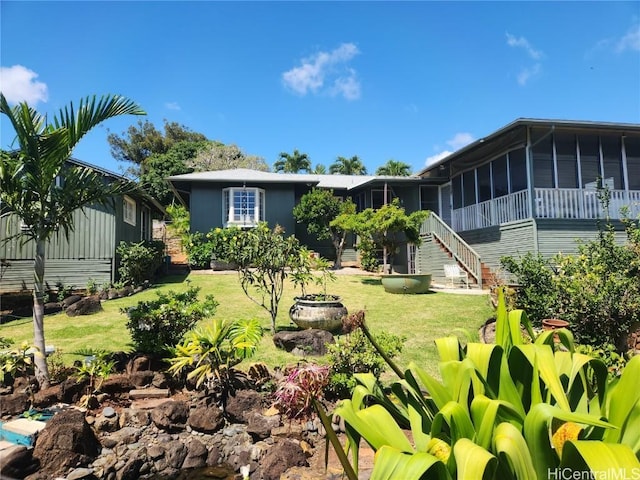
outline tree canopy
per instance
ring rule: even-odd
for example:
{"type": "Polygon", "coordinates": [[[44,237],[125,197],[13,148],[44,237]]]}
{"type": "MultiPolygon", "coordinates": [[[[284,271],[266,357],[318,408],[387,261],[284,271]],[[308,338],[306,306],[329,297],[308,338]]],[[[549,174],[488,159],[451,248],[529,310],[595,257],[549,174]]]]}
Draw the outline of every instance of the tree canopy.
{"type": "Polygon", "coordinates": [[[33,304],[34,343],[39,353],[34,356],[36,377],[41,387],[49,386],[49,375],[45,355],[44,312],[44,286],[46,246],[53,234],[60,231],[67,235],[74,229],[74,212],[91,204],[106,206],[112,204],[114,195],[119,195],[129,190],[129,183],[105,182],[102,175],[89,168],[68,163],[74,148],[87,132],[107,119],[126,114],[141,115],[146,114],[138,105],[125,97],[108,95],[98,98],[94,96],[81,99],[76,110],[72,102],[51,119],[39,113],[25,102],[10,108],[4,95],[0,93],[0,113],[7,117],[15,131],[19,148],[12,152],[3,152],[0,164],[0,202],[5,210],[14,214],[21,219],[24,226],[17,234],[35,242],[33,304]]]}
{"type": "Polygon", "coordinates": [[[395,176],[411,176],[411,166],[401,161],[390,159],[383,165],[379,167],[376,171],[376,175],[395,176]]]}
{"type": "Polygon", "coordinates": [[[393,265],[393,259],[400,246],[407,243],[418,245],[421,243],[420,234],[420,227],[428,215],[427,211],[420,210],[407,215],[404,209],[397,198],[390,203],[384,205],[378,209],[367,208],[361,212],[352,214],[342,214],[333,221],[332,225],[368,238],[377,246],[384,249],[385,255],[389,257],[389,263],[385,257],[385,265],[388,263],[393,265]]]}
{"type": "Polygon", "coordinates": [[[195,171],[209,171],[242,168],[264,171],[269,171],[269,167],[262,157],[251,155],[247,155],[241,151],[239,147],[234,144],[228,145],[214,141],[207,144],[205,148],[201,149],[196,156],[188,160],[186,164],[195,171]]]}
{"type": "Polygon", "coordinates": [[[342,214],[355,214],[355,206],[350,199],[344,200],[335,196],[332,190],[314,188],[309,192],[302,196],[299,203],[293,208],[293,214],[298,223],[306,224],[308,234],[315,235],[318,240],[325,240],[330,239],[334,248],[336,257],[334,268],[341,269],[341,259],[344,247],[347,231],[339,225],[332,225],[332,221],[342,214]]]}
{"type": "Polygon", "coordinates": [[[307,154],[299,152],[296,148],[292,153],[282,152],[279,154],[279,158],[274,164],[274,172],[294,173],[298,173],[302,171],[309,173],[313,167],[307,154]]]}
{"type": "Polygon", "coordinates": [[[367,171],[365,166],[357,155],[350,158],[339,156],[336,161],[330,165],[329,170],[330,174],[357,175],[366,175],[367,171]]]}
{"type": "Polygon", "coordinates": [[[140,120],[137,124],[130,127],[120,135],[110,133],[107,138],[111,151],[112,156],[119,161],[131,163],[127,171],[128,175],[135,178],[148,171],[146,161],[152,154],[165,154],[176,144],[180,142],[189,142],[204,145],[208,140],[205,135],[192,131],[186,127],[175,122],[164,121],[164,132],[157,129],[152,122],[140,120]]]}

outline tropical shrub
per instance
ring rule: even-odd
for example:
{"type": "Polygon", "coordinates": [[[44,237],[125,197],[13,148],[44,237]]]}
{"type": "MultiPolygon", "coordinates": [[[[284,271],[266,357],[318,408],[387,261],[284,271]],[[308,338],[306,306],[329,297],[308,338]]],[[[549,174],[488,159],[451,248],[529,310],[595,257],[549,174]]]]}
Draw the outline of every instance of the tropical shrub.
{"type": "Polygon", "coordinates": [[[206,323],[191,330],[186,333],[182,342],[170,349],[171,356],[167,360],[171,365],[168,371],[175,376],[179,376],[185,373],[188,380],[194,379],[197,388],[203,385],[210,389],[215,381],[224,383],[227,377],[220,374],[222,369],[226,371],[254,354],[262,336],[262,329],[257,319],[244,319],[231,322],[220,319],[212,319],[206,323]]]}
{"type": "Polygon", "coordinates": [[[557,296],[550,262],[538,253],[528,252],[519,258],[508,256],[502,257],[500,261],[503,267],[514,275],[519,286],[515,293],[514,308],[525,310],[534,327],[540,327],[543,319],[556,317],[558,308],[557,296]]]}
{"type": "MultiPolygon", "coordinates": [[[[591,478],[604,470],[625,472],[640,471],[640,391],[637,387],[637,379],[640,374],[640,356],[631,359],[618,380],[608,380],[606,366],[601,360],[575,352],[572,333],[565,329],[544,332],[535,337],[525,313],[520,310],[507,311],[500,293],[496,329],[496,344],[469,343],[463,347],[455,336],[436,340],[440,360],[441,380],[435,378],[413,362],[404,373],[394,366],[400,377],[387,394],[372,374],[355,374],[359,383],[350,400],[343,400],[333,412],[345,420],[349,447],[352,452],[352,464],[348,464],[342,448],[331,430],[326,430],[343,463],[348,478],[356,480],[359,441],[363,438],[376,452],[371,479],[424,478],[452,479],[485,478],[505,479],[512,478],[549,478],[550,472],[571,472],[572,478],[591,478]],[[525,344],[522,339],[521,324],[534,339],[533,343],[525,344]],[[563,349],[555,348],[554,333],[558,335],[563,349]],[[594,380],[594,389],[586,379],[590,374],[594,380]],[[411,436],[407,436],[403,429],[411,429],[411,436]]],[[[316,404],[325,425],[328,419],[316,404]]]]}
{"type": "Polygon", "coordinates": [[[362,269],[371,272],[377,272],[379,267],[379,262],[375,243],[371,238],[364,236],[366,237],[360,237],[356,248],[359,252],[360,264],[362,269]]]}
{"type": "Polygon", "coordinates": [[[284,414],[290,418],[300,418],[308,416],[312,414],[314,400],[319,401],[323,396],[323,392],[329,381],[329,367],[324,365],[309,364],[292,368],[289,373],[279,384],[274,394],[275,401],[274,406],[284,414]]]}
{"type": "MultiPolygon", "coordinates": [[[[17,377],[26,377],[34,373],[33,355],[29,353],[31,347],[26,341],[18,347],[0,352],[0,385],[5,385],[12,384],[17,377]]],[[[11,339],[0,337],[0,348],[4,348],[12,346],[14,342],[11,339]]]]}
{"type": "Polygon", "coordinates": [[[143,241],[135,243],[120,242],[117,248],[117,254],[121,257],[119,270],[120,282],[126,285],[140,285],[145,281],[153,279],[156,272],[162,264],[164,255],[165,246],[163,242],[159,241],[143,241]]]}
{"type": "MultiPolygon", "coordinates": [[[[354,374],[369,372],[378,380],[387,365],[385,361],[365,336],[359,328],[348,335],[336,339],[335,344],[327,344],[327,353],[330,363],[330,380],[326,390],[337,398],[349,397],[357,384],[354,374]]],[[[383,331],[374,336],[381,348],[392,358],[401,353],[405,338],[383,331]]]]}
{"type": "Polygon", "coordinates": [[[218,304],[211,295],[206,296],[203,302],[198,301],[199,288],[190,287],[184,292],[169,291],[165,293],[157,293],[157,299],[148,301],[140,301],[135,305],[120,311],[128,316],[127,326],[132,336],[133,346],[136,351],[144,353],[159,354],[165,351],[167,346],[171,347],[177,345],[182,339],[184,334],[195,326],[197,322],[214,314],[218,304]]]}
{"type": "Polygon", "coordinates": [[[204,234],[200,232],[196,232],[188,236],[188,240],[185,245],[189,266],[193,269],[206,269],[210,268],[210,264],[213,254],[213,244],[209,242],[204,234]]]}
{"type": "Polygon", "coordinates": [[[579,244],[577,255],[556,255],[551,262],[530,253],[518,259],[507,257],[501,259],[502,265],[515,275],[520,285],[517,291],[516,306],[530,312],[534,325],[538,326],[542,319],[556,317],[568,321],[579,343],[589,344],[598,347],[614,344],[621,351],[626,350],[625,338],[632,324],[640,319],[640,228],[637,222],[625,220],[627,240],[624,244],[617,243],[614,227],[609,222],[601,226],[596,239],[579,244]]]}
{"type": "Polygon", "coordinates": [[[561,318],[568,321],[579,342],[597,346],[613,344],[621,351],[626,350],[626,335],[634,322],[640,321],[640,257],[638,253],[640,246],[637,233],[640,229],[636,223],[627,222],[627,241],[624,245],[616,242],[613,226],[608,224],[600,231],[597,239],[578,246],[578,254],[573,256],[558,255],[555,260],[558,265],[557,272],[554,278],[561,318]]]}

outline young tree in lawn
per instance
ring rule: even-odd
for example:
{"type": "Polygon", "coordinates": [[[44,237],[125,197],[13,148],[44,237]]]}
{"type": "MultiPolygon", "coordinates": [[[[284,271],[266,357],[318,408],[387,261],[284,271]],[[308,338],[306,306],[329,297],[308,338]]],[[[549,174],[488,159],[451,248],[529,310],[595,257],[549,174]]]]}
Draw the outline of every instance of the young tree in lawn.
{"type": "Polygon", "coordinates": [[[400,246],[410,243],[416,245],[421,244],[420,233],[420,226],[428,216],[428,211],[417,211],[407,215],[404,208],[400,204],[398,199],[394,199],[391,203],[384,205],[378,209],[368,208],[359,213],[338,216],[331,225],[356,233],[361,236],[367,236],[377,245],[384,250],[384,270],[387,271],[387,265],[393,265],[393,260],[400,246]]]}
{"type": "Polygon", "coordinates": [[[283,228],[277,225],[272,231],[266,223],[261,223],[254,228],[241,232],[233,236],[230,241],[228,260],[238,265],[238,271],[242,289],[249,299],[269,312],[271,319],[271,332],[275,333],[276,319],[280,300],[282,296],[286,278],[290,275],[295,275],[302,268],[308,268],[308,262],[304,262],[303,250],[298,241],[294,236],[285,237],[283,228]]]}
{"type": "Polygon", "coordinates": [[[344,247],[347,231],[338,225],[332,225],[332,221],[342,214],[355,214],[355,205],[350,199],[344,200],[333,195],[333,190],[315,188],[301,197],[299,204],[294,207],[293,214],[298,223],[305,224],[308,232],[319,240],[325,240],[330,239],[334,248],[336,257],[333,269],[341,269],[341,259],[344,247]]]}
{"type": "Polygon", "coordinates": [[[15,131],[18,150],[3,153],[0,165],[0,204],[4,212],[11,212],[21,219],[24,227],[17,235],[35,242],[33,305],[34,343],[39,352],[34,357],[37,380],[42,388],[50,384],[45,354],[44,313],[44,285],[46,246],[54,234],[61,231],[67,236],[74,228],[73,213],[91,204],[112,205],[114,195],[119,195],[127,191],[127,185],[118,182],[105,183],[103,176],[89,168],[67,164],[75,146],[89,130],[109,118],[125,114],[144,115],[145,111],[126,97],[107,95],[97,100],[95,96],[82,99],[76,110],[73,104],[63,108],[48,122],[46,117],[24,103],[10,107],[4,95],[0,94],[0,113],[7,117],[15,131]]]}

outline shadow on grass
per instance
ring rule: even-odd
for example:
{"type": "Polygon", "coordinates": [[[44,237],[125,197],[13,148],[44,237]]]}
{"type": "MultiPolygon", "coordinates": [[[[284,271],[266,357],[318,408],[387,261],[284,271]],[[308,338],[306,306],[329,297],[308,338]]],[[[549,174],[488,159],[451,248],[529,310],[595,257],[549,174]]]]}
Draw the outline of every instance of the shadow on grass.
{"type": "Polygon", "coordinates": [[[176,284],[183,283],[187,278],[190,273],[186,272],[185,273],[175,274],[166,275],[160,278],[157,283],[158,285],[171,284],[176,284]]]}
{"type": "Polygon", "coordinates": [[[363,278],[362,280],[361,278],[361,283],[367,285],[382,285],[382,282],[380,278],[363,278]]]}

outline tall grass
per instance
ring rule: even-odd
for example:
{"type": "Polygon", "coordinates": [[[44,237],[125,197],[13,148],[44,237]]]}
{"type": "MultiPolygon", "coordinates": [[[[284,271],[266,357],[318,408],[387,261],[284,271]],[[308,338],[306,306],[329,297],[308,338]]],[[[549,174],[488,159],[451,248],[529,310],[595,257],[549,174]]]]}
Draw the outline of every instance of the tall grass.
{"type": "MultiPolygon", "coordinates": [[[[367,323],[373,333],[383,330],[406,337],[403,353],[396,358],[400,366],[405,366],[413,360],[437,375],[437,355],[434,344],[436,338],[462,331],[475,335],[481,325],[493,313],[487,296],[445,293],[440,292],[421,295],[397,295],[385,293],[377,277],[360,275],[338,275],[336,281],[328,286],[329,293],[339,294],[349,311],[365,310],[367,323]]],[[[166,277],[155,287],[130,297],[102,302],[104,311],[90,316],[70,317],[63,313],[47,316],[45,320],[45,335],[47,343],[62,351],[64,360],[69,363],[75,358],[69,353],[88,348],[112,351],[130,350],[131,337],[126,327],[127,318],[120,309],[155,297],[158,291],[184,291],[188,282],[200,288],[200,297],[211,293],[219,303],[215,316],[229,319],[258,318],[267,332],[271,321],[268,313],[246,297],[242,291],[236,274],[211,274],[195,272],[186,277],[166,277]]],[[[257,354],[252,361],[263,362],[272,367],[296,363],[300,358],[276,348],[269,333],[265,333],[257,354]]],[[[0,326],[0,336],[11,338],[17,343],[33,341],[32,318],[24,318],[0,326]]],[[[293,325],[288,316],[288,309],[293,303],[293,297],[300,292],[287,282],[277,319],[277,326],[281,328],[293,325]]],[[[321,362],[326,359],[314,359],[321,362]]]]}

